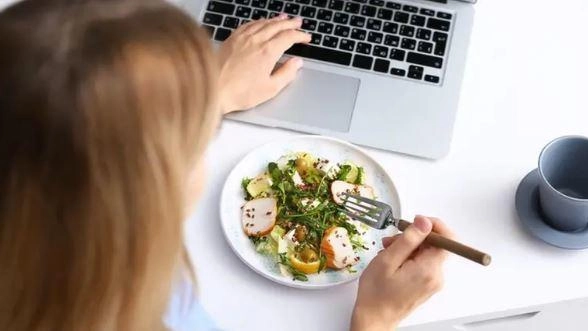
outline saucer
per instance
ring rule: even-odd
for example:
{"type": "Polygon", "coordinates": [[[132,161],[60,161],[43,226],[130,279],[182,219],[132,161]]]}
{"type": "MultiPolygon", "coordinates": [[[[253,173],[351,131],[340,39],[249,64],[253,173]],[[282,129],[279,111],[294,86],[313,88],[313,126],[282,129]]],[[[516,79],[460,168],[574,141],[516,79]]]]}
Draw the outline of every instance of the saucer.
{"type": "Polygon", "coordinates": [[[541,214],[539,200],[539,186],[540,176],[537,168],[525,176],[519,185],[516,194],[516,207],[519,218],[523,224],[533,235],[547,243],[560,248],[569,249],[583,249],[588,248],[588,227],[582,230],[575,232],[566,232],[558,230],[545,223],[543,215],[541,214]]]}

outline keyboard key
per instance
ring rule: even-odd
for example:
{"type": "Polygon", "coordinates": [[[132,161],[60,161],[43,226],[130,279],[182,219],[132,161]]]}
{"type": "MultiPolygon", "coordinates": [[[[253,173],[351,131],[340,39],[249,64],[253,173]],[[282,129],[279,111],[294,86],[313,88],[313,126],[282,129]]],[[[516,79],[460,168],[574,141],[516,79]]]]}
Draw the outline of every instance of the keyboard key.
{"type": "Polygon", "coordinates": [[[329,7],[327,8],[334,10],[343,10],[344,6],[344,1],[340,0],[331,0],[329,3],[329,7]]]}
{"type": "Polygon", "coordinates": [[[397,11],[395,15],[394,16],[394,20],[395,22],[404,23],[408,23],[409,19],[409,14],[403,12],[397,11]]]}
{"type": "Polygon", "coordinates": [[[284,4],[282,1],[276,0],[270,0],[268,4],[268,5],[267,9],[278,12],[282,11],[284,4]]]}
{"type": "Polygon", "coordinates": [[[210,1],[208,5],[207,10],[212,12],[230,15],[232,15],[235,9],[235,5],[231,4],[214,1],[210,1]]]}
{"type": "Polygon", "coordinates": [[[386,2],[386,6],[387,8],[396,9],[401,9],[401,4],[393,2],[386,2]]]}
{"type": "Polygon", "coordinates": [[[385,5],[385,1],[381,0],[371,0],[368,2],[372,5],[383,7],[385,5]]]}
{"type": "Polygon", "coordinates": [[[214,34],[215,27],[214,29],[214,27],[209,25],[203,25],[205,24],[201,25],[206,29],[209,36],[210,37],[212,37],[214,34]]]}
{"type": "Polygon", "coordinates": [[[396,68],[392,68],[390,72],[393,75],[400,76],[404,77],[406,75],[406,71],[403,69],[396,68]]]}
{"type": "Polygon", "coordinates": [[[387,58],[388,54],[388,48],[384,46],[380,46],[376,45],[375,47],[374,45],[373,55],[384,58],[387,58]]]}
{"type": "Polygon", "coordinates": [[[313,18],[315,17],[316,13],[316,8],[307,6],[303,6],[300,15],[304,17],[313,18]]]}
{"type": "Polygon", "coordinates": [[[346,24],[348,24],[347,23],[349,19],[349,15],[344,13],[339,12],[335,12],[333,20],[335,23],[346,24]]]}
{"type": "Polygon", "coordinates": [[[338,25],[335,27],[335,31],[334,34],[341,37],[349,37],[350,29],[348,26],[338,25]]]}
{"type": "Polygon", "coordinates": [[[451,20],[452,16],[453,15],[448,13],[442,12],[438,12],[437,15],[437,17],[449,20],[451,20]]]}
{"type": "Polygon", "coordinates": [[[420,80],[422,79],[424,68],[422,67],[410,65],[409,68],[407,77],[415,79],[420,80]]]}
{"type": "Polygon", "coordinates": [[[324,33],[327,34],[331,34],[333,31],[334,25],[330,23],[323,22],[319,22],[318,28],[318,32],[324,33]]]}
{"type": "Polygon", "coordinates": [[[409,12],[414,13],[418,12],[418,8],[414,6],[406,5],[404,5],[402,9],[404,11],[405,11],[409,12]]]}
{"type": "Polygon", "coordinates": [[[321,34],[316,33],[312,33],[311,36],[311,43],[314,44],[319,45],[321,44],[322,36],[321,34]]]}
{"type": "Polygon", "coordinates": [[[320,20],[330,21],[332,18],[333,12],[329,10],[323,9],[319,9],[316,18],[320,20]]]}
{"type": "Polygon", "coordinates": [[[353,51],[355,48],[355,41],[347,39],[341,39],[339,46],[340,49],[349,51],[353,51]]]}
{"type": "Polygon", "coordinates": [[[356,54],[354,57],[353,62],[353,66],[359,68],[363,69],[370,70],[372,65],[373,59],[372,57],[365,56],[356,54]]]}
{"type": "Polygon", "coordinates": [[[440,32],[434,32],[433,36],[433,40],[435,43],[434,54],[440,56],[444,56],[447,44],[447,41],[448,35],[444,33],[440,32]]]}
{"type": "Polygon", "coordinates": [[[439,77],[437,76],[429,75],[425,75],[424,80],[428,82],[434,83],[438,83],[439,81],[439,77]]]}
{"type": "Polygon", "coordinates": [[[411,16],[411,25],[419,26],[423,26],[425,25],[426,17],[418,15],[417,16],[416,14],[411,16]]]}
{"type": "Polygon", "coordinates": [[[351,65],[352,54],[348,52],[345,52],[337,50],[324,48],[306,44],[296,44],[286,51],[286,54],[303,57],[309,58],[332,63],[343,65],[351,65]]]}
{"type": "Polygon", "coordinates": [[[435,11],[430,9],[422,8],[421,7],[420,12],[421,14],[429,16],[433,16],[435,15],[435,11]]]}
{"type": "Polygon", "coordinates": [[[327,46],[329,47],[336,48],[338,44],[338,38],[333,36],[327,36],[329,35],[323,37],[323,46],[327,46]]]}
{"type": "Polygon", "coordinates": [[[238,4],[248,5],[250,4],[250,0],[236,0],[234,1],[238,4]]]}
{"type": "Polygon", "coordinates": [[[383,31],[389,33],[396,34],[398,30],[398,24],[389,22],[384,22],[383,29],[383,31]]]}
{"type": "Polygon", "coordinates": [[[300,5],[292,3],[286,3],[285,5],[284,12],[290,14],[294,15],[298,15],[300,10],[300,5]]]}
{"type": "Polygon", "coordinates": [[[431,30],[426,29],[422,28],[418,28],[416,33],[416,37],[420,39],[427,40],[429,40],[431,37],[431,30]]]}
{"type": "Polygon", "coordinates": [[[236,10],[235,15],[239,17],[245,18],[249,18],[251,13],[251,8],[239,6],[236,10]]]}
{"type": "Polygon", "coordinates": [[[407,62],[435,68],[441,68],[443,63],[443,59],[441,57],[437,57],[418,53],[413,52],[409,52],[406,61],[407,62]]]}
{"type": "Polygon", "coordinates": [[[400,40],[401,39],[397,36],[390,35],[386,35],[384,39],[384,44],[388,46],[397,47],[398,47],[400,40]]]}
{"type": "Polygon", "coordinates": [[[367,0],[350,0],[352,1],[360,3],[366,3],[369,1],[367,0]]]}
{"type": "Polygon", "coordinates": [[[239,19],[232,17],[227,17],[229,16],[225,17],[223,24],[224,27],[235,29],[239,26],[239,19]]]}
{"type": "Polygon", "coordinates": [[[367,5],[363,5],[365,6],[362,6],[361,14],[364,16],[373,17],[376,15],[377,9],[376,7],[367,5]]]}
{"type": "Polygon", "coordinates": [[[311,31],[315,31],[317,26],[317,22],[316,20],[306,19],[307,18],[303,19],[301,27],[304,30],[311,31]]]}
{"type": "Polygon", "coordinates": [[[371,52],[372,47],[371,44],[362,42],[359,42],[357,43],[356,52],[369,55],[371,52]]]}
{"type": "Polygon", "coordinates": [[[369,29],[378,31],[380,30],[382,25],[382,21],[375,19],[369,18],[371,19],[368,19],[366,27],[369,29]]]}
{"type": "Polygon", "coordinates": [[[266,7],[267,3],[267,1],[265,0],[251,0],[251,6],[253,7],[260,8],[262,9],[266,7]]]}
{"type": "Polygon", "coordinates": [[[296,3],[303,4],[310,4],[310,0],[295,0],[296,3]]]}
{"type": "Polygon", "coordinates": [[[241,21],[241,25],[247,24],[248,23],[252,21],[247,19],[242,19],[241,21]]]}
{"type": "Polygon", "coordinates": [[[432,53],[433,48],[433,44],[428,42],[420,41],[418,44],[417,50],[420,52],[427,53],[432,53]]]}
{"type": "Polygon", "coordinates": [[[360,5],[358,3],[350,2],[346,2],[345,5],[344,11],[348,13],[356,14],[359,13],[360,9],[360,5]]]}
{"type": "Polygon", "coordinates": [[[387,73],[388,73],[390,61],[381,59],[376,59],[374,65],[373,70],[378,72],[387,73]]]}
{"type": "Polygon", "coordinates": [[[364,27],[366,19],[364,17],[353,15],[350,20],[350,25],[358,27],[364,27]]]}
{"type": "Polygon", "coordinates": [[[268,16],[269,19],[270,17],[270,19],[280,15],[280,13],[276,12],[270,12],[268,16]]]}
{"type": "Polygon", "coordinates": [[[328,1],[326,0],[313,0],[312,3],[312,5],[316,7],[320,7],[323,8],[327,6],[328,1]]]}
{"type": "Polygon", "coordinates": [[[383,40],[383,34],[381,33],[369,31],[367,40],[370,42],[374,43],[381,44],[383,40]]]}
{"type": "Polygon", "coordinates": [[[402,25],[400,28],[400,30],[399,34],[403,36],[412,37],[413,37],[415,32],[415,28],[411,26],[406,25],[402,25]]]}
{"type": "Polygon", "coordinates": [[[215,40],[219,41],[223,41],[227,39],[230,35],[231,34],[231,30],[219,27],[218,29],[217,27],[216,33],[214,37],[215,40]]]}
{"type": "Polygon", "coordinates": [[[221,25],[222,19],[222,15],[220,15],[212,13],[206,13],[203,18],[203,23],[208,24],[217,25],[221,25]]]}
{"type": "Polygon", "coordinates": [[[390,10],[385,8],[381,8],[378,10],[377,17],[380,19],[387,20],[391,20],[392,18],[392,14],[393,14],[392,10],[390,10]]]}
{"type": "Polygon", "coordinates": [[[365,40],[366,36],[366,30],[355,28],[353,28],[351,33],[351,37],[352,39],[361,40],[365,40]]]}
{"type": "Polygon", "coordinates": [[[427,23],[427,27],[431,29],[445,31],[449,31],[450,27],[450,23],[449,21],[441,20],[433,18],[429,18],[427,23]]]}
{"type": "Polygon", "coordinates": [[[393,48],[391,49],[390,50],[390,54],[389,58],[393,60],[402,61],[404,61],[405,53],[405,51],[399,49],[393,48]]]}
{"type": "Polygon", "coordinates": [[[257,20],[263,18],[267,18],[268,14],[268,12],[264,10],[258,9],[254,9],[252,14],[251,17],[252,20],[257,20]]]}
{"type": "Polygon", "coordinates": [[[410,50],[414,50],[416,46],[416,40],[407,38],[402,38],[401,44],[401,48],[410,50]]]}
{"type": "Polygon", "coordinates": [[[234,1],[232,0],[220,0],[220,1],[232,3],[234,1]]]}

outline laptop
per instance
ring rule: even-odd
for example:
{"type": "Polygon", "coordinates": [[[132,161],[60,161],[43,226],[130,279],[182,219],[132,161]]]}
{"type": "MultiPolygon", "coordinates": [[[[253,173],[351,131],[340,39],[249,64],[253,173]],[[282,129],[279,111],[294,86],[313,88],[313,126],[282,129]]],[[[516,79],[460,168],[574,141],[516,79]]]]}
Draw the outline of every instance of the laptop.
{"type": "Polygon", "coordinates": [[[275,98],[251,110],[227,115],[230,119],[267,126],[338,137],[357,144],[432,159],[442,158],[449,151],[474,13],[473,4],[476,0],[192,0],[183,2],[182,6],[208,29],[216,42],[222,42],[240,25],[254,19],[274,17],[282,12],[303,18],[302,29],[312,34],[312,43],[294,45],[285,54],[304,58],[305,64],[296,80],[275,98]]]}

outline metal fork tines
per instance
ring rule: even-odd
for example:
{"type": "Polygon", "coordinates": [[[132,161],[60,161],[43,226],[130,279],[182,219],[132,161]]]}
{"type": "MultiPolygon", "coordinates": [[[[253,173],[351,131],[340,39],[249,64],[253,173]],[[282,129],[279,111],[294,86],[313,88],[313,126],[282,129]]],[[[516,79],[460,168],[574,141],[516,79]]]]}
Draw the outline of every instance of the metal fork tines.
{"type": "Polygon", "coordinates": [[[393,222],[392,217],[393,214],[390,206],[384,203],[363,197],[358,195],[353,195],[342,191],[342,193],[344,204],[344,208],[343,212],[350,217],[359,221],[371,227],[379,229],[384,229],[393,222]]]}

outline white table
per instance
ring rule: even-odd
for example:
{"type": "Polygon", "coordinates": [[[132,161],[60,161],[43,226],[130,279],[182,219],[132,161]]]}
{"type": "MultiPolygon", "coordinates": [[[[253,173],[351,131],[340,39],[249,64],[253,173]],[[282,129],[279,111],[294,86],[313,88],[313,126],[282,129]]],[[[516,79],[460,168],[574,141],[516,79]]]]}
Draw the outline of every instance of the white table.
{"type": "MultiPolygon", "coordinates": [[[[514,193],[520,179],[536,166],[536,160],[542,146],[555,137],[568,134],[588,135],[588,68],[584,51],[587,30],[588,4],[585,0],[551,1],[522,0],[481,0],[476,6],[477,12],[451,152],[446,158],[435,162],[366,149],[390,173],[400,192],[404,218],[419,213],[439,216],[449,224],[463,241],[488,251],[493,255],[493,263],[488,269],[455,257],[446,266],[446,284],[444,290],[420,308],[401,325],[407,326],[579,298],[588,298],[588,251],[568,251],[552,247],[530,236],[519,224],[514,207],[514,193]]],[[[356,283],[321,291],[302,291],[274,284],[253,272],[236,257],[225,241],[220,227],[218,210],[220,190],[228,173],[238,160],[254,147],[274,139],[291,136],[295,133],[226,121],[209,150],[207,160],[209,164],[207,189],[187,227],[187,244],[197,267],[201,301],[222,329],[230,330],[311,330],[338,331],[347,329],[356,291],[356,283]]]]}

